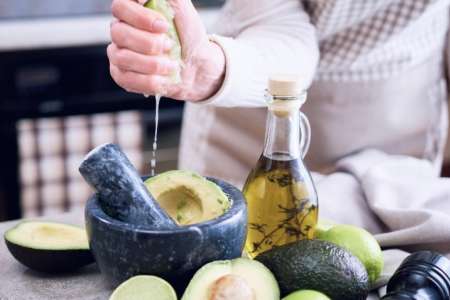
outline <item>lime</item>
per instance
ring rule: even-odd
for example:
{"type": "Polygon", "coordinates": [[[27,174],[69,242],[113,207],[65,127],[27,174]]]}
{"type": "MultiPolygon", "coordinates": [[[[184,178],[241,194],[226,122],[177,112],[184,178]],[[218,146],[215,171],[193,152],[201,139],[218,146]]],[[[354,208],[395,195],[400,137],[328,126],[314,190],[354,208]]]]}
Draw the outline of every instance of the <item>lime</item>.
{"type": "Polygon", "coordinates": [[[360,260],[366,268],[369,276],[370,283],[374,283],[379,277],[383,269],[384,265],[383,255],[380,246],[374,237],[367,231],[359,227],[348,225],[337,225],[321,234],[319,239],[331,242],[348,250],[360,260]]]}
{"type": "Polygon", "coordinates": [[[336,222],[326,219],[319,219],[318,223],[315,230],[316,237],[317,239],[321,239],[321,236],[327,231],[338,224],[334,223],[336,222]]]}
{"type": "MultiPolygon", "coordinates": [[[[173,41],[173,45],[170,54],[170,58],[182,65],[182,48],[179,36],[176,27],[174,19],[175,15],[173,10],[167,0],[150,0],[145,3],[145,7],[149,8],[163,15],[168,22],[169,26],[169,29],[167,33],[168,37],[173,41]]],[[[180,70],[172,74],[172,81],[176,84],[181,82],[181,77],[180,70]]]]}
{"type": "Polygon", "coordinates": [[[135,276],[124,282],[118,287],[116,289],[110,297],[109,300],[152,300],[156,299],[161,300],[177,300],[176,294],[174,290],[170,284],[164,280],[155,276],[142,275],[138,276],[135,276]]]}
{"type": "Polygon", "coordinates": [[[319,292],[311,290],[299,290],[301,291],[297,291],[290,294],[281,300],[331,300],[330,298],[323,294],[319,292]]]}

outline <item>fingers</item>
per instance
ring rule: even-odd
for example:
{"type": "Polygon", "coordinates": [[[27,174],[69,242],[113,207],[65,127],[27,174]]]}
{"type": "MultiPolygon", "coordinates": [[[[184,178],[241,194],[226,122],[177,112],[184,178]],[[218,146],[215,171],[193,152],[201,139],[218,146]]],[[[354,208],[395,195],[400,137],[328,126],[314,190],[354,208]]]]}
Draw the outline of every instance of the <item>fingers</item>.
{"type": "Polygon", "coordinates": [[[156,55],[168,52],[171,48],[173,43],[165,34],[157,34],[148,32],[138,29],[134,28],[126,23],[120,22],[114,22],[111,26],[111,38],[114,44],[115,44],[120,48],[126,48],[142,54],[151,55],[156,55]]]}
{"type": "Polygon", "coordinates": [[[164,17],[160,14],[154,11],[144,7],[136,2],[128,0],[114,0],[112,3],[111,8],[113,16],[122,21],[134,27],[142,30],[151,32],[156,33],[164,33],[168,31],[169,26],[167,22],[164,17]]]}
{"type": "Polygon", "coordinates": [[[123,70],[136,72],[143,74],[165,75],[169,75],[176,71],[178,67],[177,63],[166,56],[149,56],[140,54],[123,48],[119,48],[114,44],[110,44],[107,49],[107,53],[110,63],[123,70]]]}
{"type": "Polygon", "coordinates": [[[154,75],[146,75],[133,72],[121,70],[116,66],[110,63],[110,72],[112,77],[117,84],[126,90],[130,92],[140,93],[147,94],[155,94],[164,93],[166,89],[168,82],[167,77],[160,76],[154,75]]]}

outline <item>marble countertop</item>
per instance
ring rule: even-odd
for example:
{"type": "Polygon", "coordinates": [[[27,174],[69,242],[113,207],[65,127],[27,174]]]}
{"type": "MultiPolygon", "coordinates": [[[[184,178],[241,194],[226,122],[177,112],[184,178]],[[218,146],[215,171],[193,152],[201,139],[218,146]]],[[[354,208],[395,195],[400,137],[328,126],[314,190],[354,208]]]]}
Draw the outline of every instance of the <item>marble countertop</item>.
{"type": "MultiPolygon", "coordinates": [[[[96,15],[98,16],[79,17],[36,19],[14,20],[0,21],[0,51],[24,50],[50,48],[104,44],[110,41],[109,27],[112,19],[111,15],[96,15]]],[[[219,9],[215,8],[203,9],[199,10],[200,15],[204,21],[207,29],[211,29],[219,13],[219,9]]]]}
{"type": "MultiPolygon", "coordinates": [[[[81,299],[86,300],[107,300],[112,292],[112,290],[103,279],[98,269],[95,264],[83,268],[77,271],[68,274],[52,275],[36,272],[29,269],[23,266],[14,259],[7,249],[4,242],[0,242],[0,264],[1,268],[0,277],[0,300],[62,300],[77,300],[81,299]]],[[[61,214],[55,217],[46,217],[45,220],[61,222],[78,225],[84,224],[83,210],[78,210],[70,213],[61,214]]],[[[4,232],[19,222],[18,221],[0,223],[0,235],[3,236],[4,232]]],[[[380,299],[372,293],[367,300],[375,300],[380,299]]]]}

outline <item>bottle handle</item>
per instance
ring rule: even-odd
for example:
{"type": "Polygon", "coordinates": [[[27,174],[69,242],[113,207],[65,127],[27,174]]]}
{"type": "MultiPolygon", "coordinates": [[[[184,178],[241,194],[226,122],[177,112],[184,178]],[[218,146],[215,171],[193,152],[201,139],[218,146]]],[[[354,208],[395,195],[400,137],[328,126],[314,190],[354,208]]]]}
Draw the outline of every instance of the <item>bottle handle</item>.
{"type": "Polygon", "coordinates": [[[311,141],[311,128],[310,123],[307,117],[304,113],[300,112],[300,131],[301,137],[300,142],[300,146],[301,156],[303,160],[309,150],[311,141]]]}

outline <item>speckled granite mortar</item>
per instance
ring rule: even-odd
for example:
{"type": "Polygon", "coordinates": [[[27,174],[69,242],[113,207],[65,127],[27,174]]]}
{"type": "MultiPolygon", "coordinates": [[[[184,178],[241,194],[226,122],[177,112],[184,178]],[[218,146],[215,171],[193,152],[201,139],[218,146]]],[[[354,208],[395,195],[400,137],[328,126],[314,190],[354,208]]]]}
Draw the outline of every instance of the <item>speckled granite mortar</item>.
{"type": "Polygon", "coordinates": [[[103,210],[98,199],[95,195],[88,200],[85,211],[86,226],[91,248],[101,272],[112,286],[116,286],[130,277],[141,274],[152,274],[164,278],[173,284],[179,293],[183,290],[196,270],[205,264],[214,260],[231,259],[241,256],[246,236],[247,210],[243,195],[237,188],[223,181],[209,178],[213,182],[217,183],[228,196],[232,203],[231,207],[225,214],[218,218],[207,222],[178,228],[171,230],[148,230],[133,224],[125,223],[110,217],[103,210]]]}

